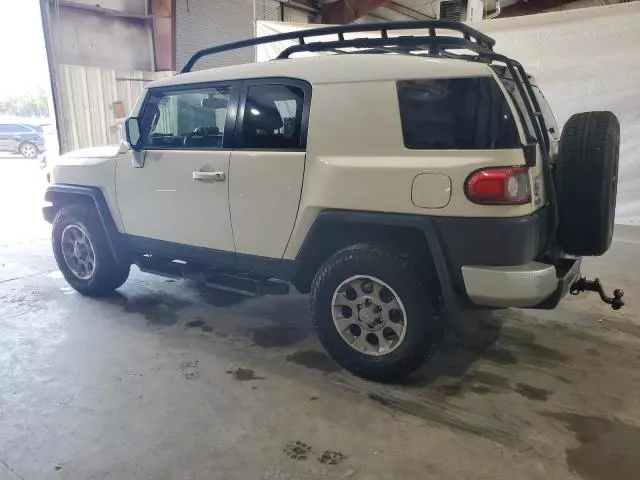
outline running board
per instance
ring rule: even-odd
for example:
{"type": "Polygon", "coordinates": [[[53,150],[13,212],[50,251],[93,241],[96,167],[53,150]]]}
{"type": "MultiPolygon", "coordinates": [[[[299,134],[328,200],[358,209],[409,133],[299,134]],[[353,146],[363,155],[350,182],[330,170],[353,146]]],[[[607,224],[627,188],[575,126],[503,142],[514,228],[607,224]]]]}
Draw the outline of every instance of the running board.
{"type": "Polygon", "coordinates": [[[240,293],[244,293],[252,295],[287,295],[289,292],[289,284],[285,282],[273,279],[258,278],[246,275],[242,275],[233,273],[223,273],[215,272],[204,276],[204,280],[207,285],[216,288],[226,289],[240,293]]]}
{"type": "Polygon", "coordinates": [[[144,256],[138,258],[136,263],[141,271],[157,275],[174,278],[185,278],[201,282],[210,287],[248,295],[285,295],[289,293],[290,287],[288,283],[283,281],[228,271],[213,271],[183,262],[144,256]]]}

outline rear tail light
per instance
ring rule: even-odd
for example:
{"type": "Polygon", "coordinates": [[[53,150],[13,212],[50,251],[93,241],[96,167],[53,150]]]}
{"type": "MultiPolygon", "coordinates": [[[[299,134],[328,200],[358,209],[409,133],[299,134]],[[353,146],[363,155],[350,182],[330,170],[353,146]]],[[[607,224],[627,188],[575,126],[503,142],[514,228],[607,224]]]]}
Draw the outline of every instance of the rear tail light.
{"type": "Polygon", "coordinates": [[[527,167],[501,167],[476,171],[469,176],[466,182],[465,191],[468,198],[474,203],[490,205],[517,205],[529,203],[531,200],[531,193],[529,176],[527,167]]]}

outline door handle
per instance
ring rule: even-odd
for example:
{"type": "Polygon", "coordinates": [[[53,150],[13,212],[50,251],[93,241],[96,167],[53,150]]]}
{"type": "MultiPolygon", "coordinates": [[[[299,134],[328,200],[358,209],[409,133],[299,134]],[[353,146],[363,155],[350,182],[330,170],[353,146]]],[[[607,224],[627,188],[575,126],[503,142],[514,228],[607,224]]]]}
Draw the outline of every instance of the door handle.
{"type": "Polygon", "coordinates": [[[193,171],[193,180],[206,181],[208,180],[220,182],[225,181],[226,177],[225,172],[215,172],[193,171]]]}

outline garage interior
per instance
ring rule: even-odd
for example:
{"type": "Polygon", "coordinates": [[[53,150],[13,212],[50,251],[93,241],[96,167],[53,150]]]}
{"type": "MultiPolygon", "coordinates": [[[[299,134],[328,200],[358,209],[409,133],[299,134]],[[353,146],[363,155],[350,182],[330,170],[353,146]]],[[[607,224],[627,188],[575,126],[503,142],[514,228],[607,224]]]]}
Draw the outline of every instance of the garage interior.
{"type": "MultiPolygon", "coordinates": [[[[66,284],[51,253],[51,226],[41,218],[46,178],[37,161],[0,157],[0,449],[0,480],[65,479],[431,479],[530,479],[637,480],[640,476],[640,243],[637,152],[640,147],[640,26],[640,2],[541,0],[393,0],[40,0],[60,154],[120,142],[120,125],[150,81],[174,75],[195,51],[215,44],[333,24],[439,19],[462,20],[497,39],[497,50],[519,59],[537,77],[561,125],[577,110],[613,110],[620,119],[622,136],[615,234],[611,249],[602,257],[584,258],[583,274],[624,290],[627,306],[615,312],[595,295],[568,297],[554,310],[504,310],[473,312],[481,326],[476,343],[469,344],[447,337],[432,359],[407,380],[395,385],[369,382],[347,372],[324,352],[313,332],[306,295],[252,296],[204,287],[192,281],[157,277],[136,270],[115,296],[99,299],[83,297],[66,284]]],[[[270,60],[285,46],[227,52],[198,64],[202,68],[270,60]]]]}

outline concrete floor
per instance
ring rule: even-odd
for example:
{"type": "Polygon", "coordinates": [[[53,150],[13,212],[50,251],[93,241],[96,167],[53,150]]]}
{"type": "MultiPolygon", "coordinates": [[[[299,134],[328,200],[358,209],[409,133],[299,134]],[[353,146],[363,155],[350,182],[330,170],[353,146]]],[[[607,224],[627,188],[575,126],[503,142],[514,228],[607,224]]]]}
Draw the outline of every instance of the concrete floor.
{"type": "Polygon", "coordinates": [[[194,285],[135,272],[117,296],[102,300],[83,298],[69,288],[56,270],[48,242],[48,226],[39,219],[40,177],[36,162],[13,158],[0,159],[0,479],[315,479],[534,479],[637,480],[640,476],[640,327],[640,229],[620,228],[613,248],[604,258],[586,261],[585,273],[601,275],[608,288],[625,288],[628,306],[618,313],[608,309],[592,294],[566,300],[553,312],[507,311],[494,316],[505,322],[499,339],[485,348],[470,348],[446,342],[429,365],[403,386],[382,386],[349,375],[325,355],[311,331],[306,298],[300,295],[248,299],[234,294],[200,290],[194,285]]]}

